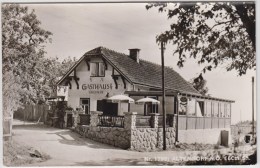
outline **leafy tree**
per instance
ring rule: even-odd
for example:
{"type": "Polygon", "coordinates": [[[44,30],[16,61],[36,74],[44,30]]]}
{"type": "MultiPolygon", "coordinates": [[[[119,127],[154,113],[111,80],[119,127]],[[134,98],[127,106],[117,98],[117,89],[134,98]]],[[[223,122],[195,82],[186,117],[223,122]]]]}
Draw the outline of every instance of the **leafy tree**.
{"type": "MultiPolygon", "coordinates": [[[[23,7],[16,4],[3,4],[2,7],[2,63],[3,85],[3,119],[11,117],[10,123],[11,125],[14,111],[16,110],[24,104],[31,104],[38,103],[39,97],[40,97],[39,90],[41,86],[41,78],[45,70],[42,63],[44,59],[44,43],[50,40],[51,33],[42,29],[40,26],[40,22],[33,11],[29,11],[27,7],[23,7]]],[[[4,130],[9,130],[10,125],[4,123],[3,126],[4,130]]]]}
{"type": "Polygon", "coordinates": [[[68,71],[70,67],[74,65],[76,61],[75,56],[72,60],[71,56],[65,59],[60,62],[57,57],[55,58],[51,58],[45,59],[43,63],[46,70],[43,78],[41,91],[45,93],[41,94],[44,95],[48,97],[52,94],[56,93],[57,85],[56,85],[60,77],[61,77],[68,71]]]}
{"type": "Polygon", "coordinates": [[[146,5],[147,10],[154,7],[158,9],[159,12],[166,12],[168,17],[172,22],[169,29],[157,36],[156,39],[159,44],[161,42],[172,43],[176,48],[172,55],[178,55],[179,59],[177,64],[179,67],[183,67],[186,60],[190,57],[196,58],[198,64],[204,65],[200,76],[207,71],[210,71],[220,65],[224,65],[228,71],[235,70],[241,75],[246,74],[248,69],[255,69],[256,65],[255,48],[255,6],[254,2],[192,2],[187,3],[183,2],[181,3],[153,3],[146,5]]]}
{"type": "Polygon", "coordinates": [[[197,91],[203,95],[206,95],[208,92],[208,87],[206,86],[207,82],[201,75],[199,77],[191,79],[191,82],[190,82],[197,91]]]}
{"type": "Polygon", "coordinates": [[[3,113],[4,117],[12,117],[13,112],[15,111],[24,104],[40,104],[44,102],[46,97],[49,97],[52,93],[56,91],[56,84],[59,76],[61,76],[75,63],[75,59],[68,58],[60,62],[57,57],[55,58],[45,58],[45,53],[46,55],[44,43],[51,42],[51,38],[52,33],[41,28],[41,22],[38,20],[34,10],[31,11],[26,7],[21,6],[17,4],[2,4],[2,53],[3,63],[2,61],[3,69],[3,113]]]}
{"type": "Polygon", "coordinates": [[[2,79],[3,85],[3,116],[8,117],[12,117],[12,113],[9,113],[18,109],[21,105],[20,98],[21,100],[21,95],[23,91],[20,86],[19,83],[20,83],[19,78],[15,78],[12,72],[10,71],[3,74],[3,81],[2,79]]]}
{"type": "MultiPolygon", "coordinates": [[[[24,91],[19,94],[14,94],[13,97],[8,98],[15,100],[14,104],[19,104],[17,100],[16,96],[19,96],[21,101],[28,104],[33,103],[37,103],[39,95],[38,91],[41,86],[41,79],[43,74],[46,69],[44,68],[42,63],[44,59],[44,44],[50,40],[51,32],[45,30],[40,27],[41,22],[38,20],[34,10],[29,11],[27,7],[24,7],[17,4],[2,4],[2,39],[3,75],[4,77],[8,74],[12,73],[13,77],[16,82],[19,77],[19,87],[24,91]]],[[[5,89],[12,90],[14,86],[10,87],[5,89]]]]}

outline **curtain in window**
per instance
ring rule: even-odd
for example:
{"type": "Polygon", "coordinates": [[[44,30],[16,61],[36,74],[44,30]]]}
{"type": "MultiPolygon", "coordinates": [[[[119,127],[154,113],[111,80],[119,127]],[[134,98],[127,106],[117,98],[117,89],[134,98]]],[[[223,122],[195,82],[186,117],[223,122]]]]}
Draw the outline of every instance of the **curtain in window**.
{"type": "Polygon", "coordinates": [[[200,101],[198,101],[196,105],[197,116],[200,117],[204,116],[204,102],[200,101]]]}
{"type": "Polygon", "coordinates": [[[191,116],[195,116],[196,114],[196,110],[195,112],[196,109],[195,104],[196,106],[195,102],[196,104],[196,100],[191,98],[191,100],[189,97],[188,102],[188,115],[191,116]]]}
{"type": "Polygon", "coordinates": [[[104,63],[99,63],[99,76],[105,76],[105,67],[104,63]]]}
{"type": "Polygon", "coordinates": [[[211,107],[212,109],[211,105],[211,101],[207,101],[206,104],[206,115],[207,117],[211,117],[211,107]]]}
{"type": "Polygon", "coordinates": [[[230,118],[228,117],[230,117],[231,109],[231,104],[226,104],[226,117],[230,118]]]}
{"type": "Polygon", "coordinates": [[[91,76],[98,76],[98,63],[92,63],[90,64],[91,68],[90,66],[91,70],[91,76]]]}
{"type": "Polygon", "coordinates": [[[224,103],[219,103],[219,113],[220,117],[225,117],[224,107],[224,103]]]}
{"type": "Polygon", "coordinates": [[[186,115],[187,113],[187,106],[188,102],[186,97],[181,97],[179,101],[179,109],[178,107],[179,111],[179,115],[186,115]]]}
{"type": "Polygon", "coordinates": [[[212,103],[213,107],[213,116],[215,117],[219,117],[218,110],[218,103],[216,102],[214,102],[212,103]]]}

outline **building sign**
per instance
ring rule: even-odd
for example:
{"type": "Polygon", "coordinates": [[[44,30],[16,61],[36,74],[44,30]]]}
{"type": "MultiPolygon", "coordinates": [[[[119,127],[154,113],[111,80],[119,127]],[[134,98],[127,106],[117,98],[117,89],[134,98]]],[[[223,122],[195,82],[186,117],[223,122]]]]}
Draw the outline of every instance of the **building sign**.
{"type": "Polygon", "coordinates": [[[103,94],[103,91],[106,90],[112,90],[113,86],[111,82],[110,84],[82,84],[82,90],[88,90],[90,94],[103,94]]]}

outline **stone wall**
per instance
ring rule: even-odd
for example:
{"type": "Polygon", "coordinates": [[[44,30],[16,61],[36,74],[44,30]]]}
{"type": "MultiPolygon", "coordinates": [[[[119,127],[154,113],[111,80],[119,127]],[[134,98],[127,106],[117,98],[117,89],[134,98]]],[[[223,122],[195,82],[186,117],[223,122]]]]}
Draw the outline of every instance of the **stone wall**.
{"type": "MultiPolygon", "coordinates": [[[[81,135],[92,140],[111,145],[125,149],[129,149],[133,150],[142,151],[146,150],[150,151],[163,148],[163,128],[158,127],[158,114],[152,114],[151,119],[151,123],[150,127],[136,127],[136,112],[125,113],[124,119],[124,128],[112,127],[103,127],[98,124],[98,115],[103,114],[100,112],[91,112],[90,125],[86,126],[81,126],[79,125],[75,127],[75,131],[81,135]]],[[[219,129],[200,129],[178,130],[178,142],[191,144],[191,143],[214,144],[221,144],[221,131],[224,130],[228,131],[228,144],[231,144],[232,141],[230,128],[223,128],[219,129]]],[[[166,147],[169,149],[174,147],[176,143],[176,118],[173,118],[171,126],[166,128],[166,147]]]]}
{"type": "MultiPolygon", "coordinates": [[[[157,148],[158,148],[162,149],[163,145],[163,140],[162,136],[163,130],[162,128],[136,128],[131,131],[131,149],[134,150],[154,150],[157,148]]],[[[175,129],[172,127],[168,127],[170,128],[166,128],[166,147],[169,148],[170,148],[174,147],[175,139],[175,129]]]]}
{"type": "Polygon", "coordinates": [[[92,139],[92,140],[107,144],[114,146],[119,147],[123,149],[127,149],[130,148],[130,138],[131,134],[129,129],[128,131],[123,128],[111,127],[101,127],[83,126],[76,126],[75,129],[75,131],[81,135],[86,138],[92,139]]]}

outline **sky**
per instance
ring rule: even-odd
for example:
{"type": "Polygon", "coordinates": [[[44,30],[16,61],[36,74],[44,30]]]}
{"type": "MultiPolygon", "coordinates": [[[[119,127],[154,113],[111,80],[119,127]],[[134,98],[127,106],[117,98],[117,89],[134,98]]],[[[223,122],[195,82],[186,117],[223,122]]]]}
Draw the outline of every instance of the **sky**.
{"type": "MultiPolygon", "coordinates": [[[[61,60],[70,56],[78,59],[86,52],[97,47],[102,46],[123,53],[128,54],[130,48],[137,48],[141,49],[139,58],[161,64],[160,48],[156,42],[156,36],[168,29],[172,20],[168,20],[165,13],[158,13],[157,9],[151,9],[147,11],[145,7],[146,3],[108,3],[104,4],[90,3],[82,4],[25,4],[31,9],[35,9],[38,18],[41,22],[43,28],[53,33],[51,44],[46,44],[47,57],[59,57],[61,60]]],[[[237,72],[233,71],[227,72],[223,66],[207,73],[203,76],[207,81],[207,86],[209,89],[209,94],[214,97],[222,98],[236,101],[232,106],[232,124],[242,120],[252,120],[252,76],[255,76],[255,70],[248,71],[246,75],[238,77],[237,72]]],[[[188,81],[200,73],[202,68],[198,65],[194,59],[189,59],[185,64],[183,68],[179,68],[176,66],[178,58],[172,55],[174,48],[168,43],[165,53],[165,62],[166,66],[170,66],[188,81]]]]}

